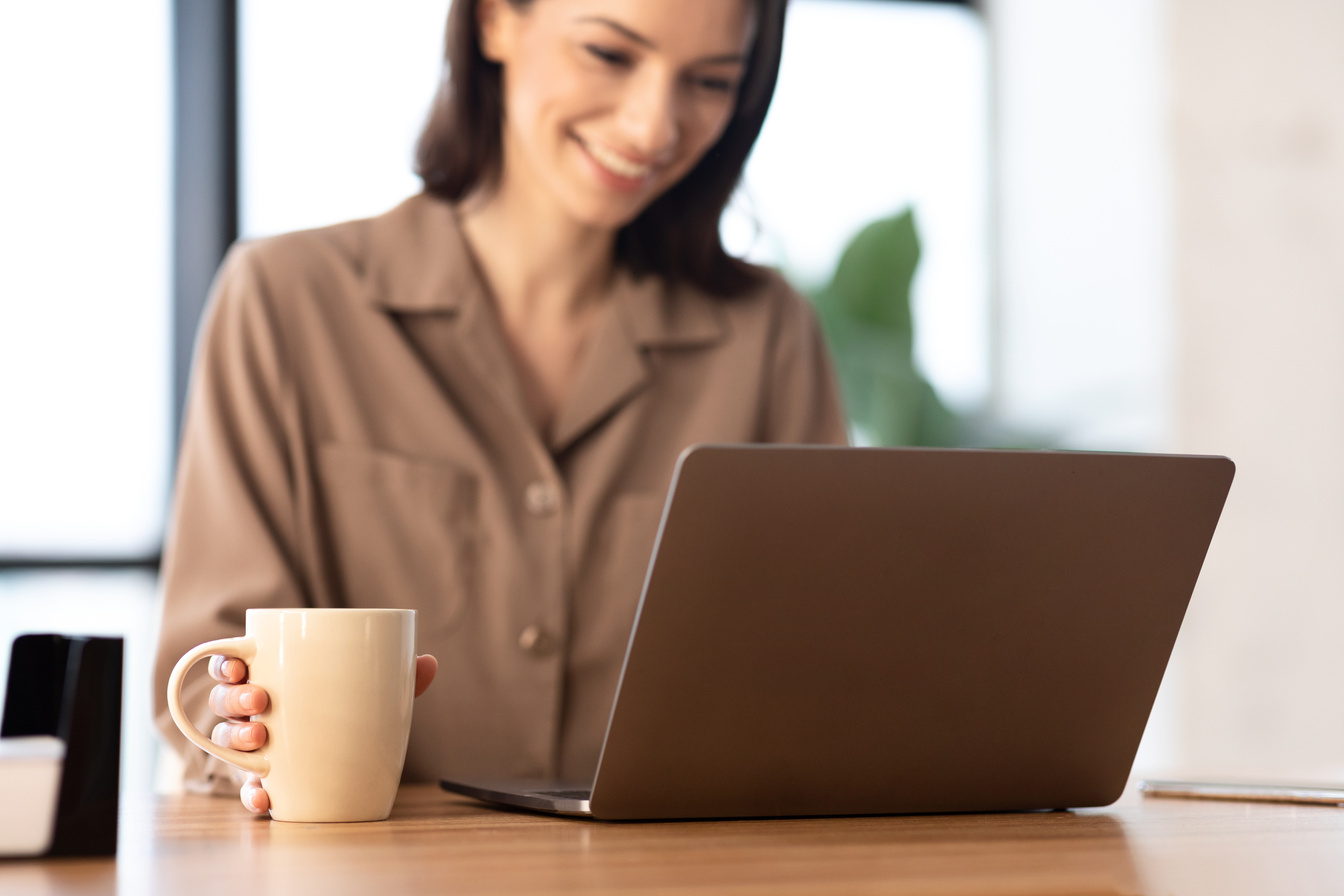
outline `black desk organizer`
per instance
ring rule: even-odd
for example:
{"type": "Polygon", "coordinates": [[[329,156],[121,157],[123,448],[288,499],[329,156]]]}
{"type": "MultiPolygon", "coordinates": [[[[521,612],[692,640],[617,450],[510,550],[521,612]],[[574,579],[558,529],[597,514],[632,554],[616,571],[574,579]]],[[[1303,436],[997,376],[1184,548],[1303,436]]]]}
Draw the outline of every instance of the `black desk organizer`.
{"type": "Polygon", "coordinates": [[[116,854],[119,779],[123,649],[122,638],[65,636],[45,634],[18,636],[12,649],[0,737],[54,735],[65,742],[66,749],[50,856],[112,856],[116,854]]]}

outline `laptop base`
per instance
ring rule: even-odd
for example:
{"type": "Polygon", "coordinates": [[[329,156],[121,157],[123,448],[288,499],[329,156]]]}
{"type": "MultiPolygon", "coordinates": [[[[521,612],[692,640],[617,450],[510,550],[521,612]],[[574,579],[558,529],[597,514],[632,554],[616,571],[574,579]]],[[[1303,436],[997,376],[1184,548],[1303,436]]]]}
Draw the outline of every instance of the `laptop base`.
{"type": "Polygon", "coordinates": [[[560,815],[592,817],[590,806],[591,787],[564,782],[546,781],[520,782],[513,781],[494,784],[479,784],[441,780],[440,785],[444,790],[493,804],[560,815]]]}

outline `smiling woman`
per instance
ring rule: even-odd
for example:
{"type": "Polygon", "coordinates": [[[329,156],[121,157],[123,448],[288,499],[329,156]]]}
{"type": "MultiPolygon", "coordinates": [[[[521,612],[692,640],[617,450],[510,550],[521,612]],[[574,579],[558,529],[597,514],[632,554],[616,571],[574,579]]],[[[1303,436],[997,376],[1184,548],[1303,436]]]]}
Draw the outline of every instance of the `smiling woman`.
{"type": "MultiPolygon", "coordinates": [[[[777,274],[728,255],[717,225],[766,114],[779,66],[783,0],[456,0],[450,14],[443,81],[417,158],[425,190],[384,215],[236,246],[222,267],[201,333],[183,434],[173,525],[165,552],[159,700],[174,662],[193,644],[241,633],[245,609],[256,607],[409,607],[419,611],[418,643],[442,668],[415,713],[405,770],[412,779],[592,778],[667,486],[680,452],[696,442],[843,443],[845,427],[830,363],[810,308],[777,274]]],[[[244,710],[269,705],[238,664],[213,663],[211,674],[184,687],[183,704],[218,743],[250,751],[266,743],[265,716],[253,721],[244,710]]],[[[160,727],[183,750],[193,785],[238,793],[239,780],[183,742],[164,711],[160,727]]],[[[270,798],[254,779],[241,790],[248,807],[265,812],[270,798]]],[[[421,686],[434,679],[433,661],[424,660],[421,686]]]]}
{"type": "Polygon", "coordinates": [[[719,220],[764,121],[778,74],[783,36],[784,0],[674,3],[590,2],[586,0],[484,0],[478,5],[457,2],[450,13],[445,52],[445,69],[463,74],[443,80],[418,149],[417,168],[429,192],[455,202],[498,182],[506,156],[519,159],[518,174],[541,182],[579,218],[594,225],[619,228],[617,259],[634,270],[692,282],[715,294],[730,295],[759,284],[757,271],[726,254],[719,238],[719,220]],[[694,166],[712,145],[714,153],[704,166],[694,166]]]}

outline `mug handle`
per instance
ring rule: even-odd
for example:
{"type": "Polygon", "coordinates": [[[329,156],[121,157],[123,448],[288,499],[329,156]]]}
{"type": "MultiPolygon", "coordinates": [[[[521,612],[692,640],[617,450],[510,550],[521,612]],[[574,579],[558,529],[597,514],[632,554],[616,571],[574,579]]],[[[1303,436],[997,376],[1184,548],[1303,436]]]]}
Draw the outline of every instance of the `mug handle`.
{"type": "Polygon", "coordinates": [[[182,733],[198,747],[219,759],[262,778],[269,774],[270,766],[266,758],[255,753],[244,752],[217,745],[198,731],[186,714],[181,704],[181,688],[185,675],[196,662],[210,655],[220,655],[239,659],[250,665],[256,654],[256,644],[253,638],[246,636],[207,642],[192,648],[178,662],[171,673],[167,689],[167,701],[171,716],[182,733]]]}

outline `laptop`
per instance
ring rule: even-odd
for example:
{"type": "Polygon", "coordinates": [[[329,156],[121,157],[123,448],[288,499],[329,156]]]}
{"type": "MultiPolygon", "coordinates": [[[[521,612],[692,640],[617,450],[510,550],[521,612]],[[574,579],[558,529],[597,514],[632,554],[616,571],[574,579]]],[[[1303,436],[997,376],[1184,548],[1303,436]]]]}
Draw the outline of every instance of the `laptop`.
{"type": "Polygon", "coordinates": [[[578,785],[555,782],[442,781],[446,790],[506,806],[610,820],[727,818],[1044,810],[1107,805],[1120,797],[1235,471],[1228,458],[1114,453],[760,446],[697,446],[684,452],[676,466],[637,612],[595,777],[578,785]]]}

